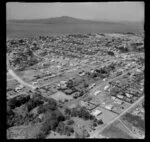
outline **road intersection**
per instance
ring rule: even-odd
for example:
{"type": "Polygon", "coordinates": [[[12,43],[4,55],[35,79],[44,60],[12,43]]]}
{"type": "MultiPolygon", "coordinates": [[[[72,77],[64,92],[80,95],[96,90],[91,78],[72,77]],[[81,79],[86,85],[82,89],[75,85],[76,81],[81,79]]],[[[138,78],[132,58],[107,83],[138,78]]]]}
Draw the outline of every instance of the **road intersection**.
{"type": "Polygon", "coordinates": [[[114,122],[120,118],[122,116],[133,108],[141,102],[144,98],[144,96],[141,96],[137,101],[130,106],[124,111],[116,117],[113,119],[108,123],[99,129],[95,130],[97,131],[92,133],[94,134],[91,134],[90,138],[98,138],[98,136],[105,128],[109,126],[114,122]]]}

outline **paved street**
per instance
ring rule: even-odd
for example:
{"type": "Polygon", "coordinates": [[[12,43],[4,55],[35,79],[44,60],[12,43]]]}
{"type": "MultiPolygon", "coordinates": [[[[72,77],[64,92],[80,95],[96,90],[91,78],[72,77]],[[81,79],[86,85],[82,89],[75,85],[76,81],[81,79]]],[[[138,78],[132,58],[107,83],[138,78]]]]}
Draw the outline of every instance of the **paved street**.
{"type": "Polygon", "coordinates": [[[34,90],[35,88],[36,90],[36,86],[34,86],[30,84],[29,84],[24,81],[18,76],[17,76],[13,70],[9,69],[8,70],[9,74],[12,75],[13,78],[17,80],[17,81],[25,86],[29,87],[34,90]]]}
{"type": "Polygon", "coordinates": [[[141,96],[138,100],[129,107],[123,112],[119,115],[113,119],[111,119],[113,120],[108,123],[102,128],[95,130],[97,131],[92,133],[94,134],[91,134],[90,138],[97,138],[100,133],[107,127],[111,125],[111,124],[117,120],[131,109],[133,108],[141,102],[144,98],[144,96],[141,96]]]}

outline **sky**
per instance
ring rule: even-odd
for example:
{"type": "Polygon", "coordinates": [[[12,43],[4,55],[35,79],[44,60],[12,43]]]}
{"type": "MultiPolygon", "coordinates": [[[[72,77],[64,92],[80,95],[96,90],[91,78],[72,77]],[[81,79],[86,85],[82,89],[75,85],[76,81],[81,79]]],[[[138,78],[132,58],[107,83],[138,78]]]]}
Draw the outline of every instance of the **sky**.
{"type": "Polygon", "coordinates": [[[32,19],[47,18],[64,16],[68,16],[78,18],[89,19],[96,20],[117,21],[126,21],[139,22],[143,22],[144,20],[144,9],[145,7],[144,2],[100,2],[72,3],[59,3],[61,2],[55,3],[24,3],[14,2],[10,2],[6,4],[6,9],[7,19],[32,19]]]}

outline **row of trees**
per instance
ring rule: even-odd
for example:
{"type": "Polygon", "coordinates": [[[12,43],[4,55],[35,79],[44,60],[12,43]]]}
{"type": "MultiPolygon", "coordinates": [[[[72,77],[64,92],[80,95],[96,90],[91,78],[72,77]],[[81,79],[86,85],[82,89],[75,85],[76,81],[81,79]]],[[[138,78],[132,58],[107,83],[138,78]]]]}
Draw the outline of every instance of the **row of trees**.
{"type": "Polygon", "coordinates": [[[68,107],[65,111],[66,114],[71,116],[72,117],[77,117],[81,118],[85,120],[93,120],[95,117],[89,113],[85,107],[77,107],[79,108],[68,109],[68,107]]]}

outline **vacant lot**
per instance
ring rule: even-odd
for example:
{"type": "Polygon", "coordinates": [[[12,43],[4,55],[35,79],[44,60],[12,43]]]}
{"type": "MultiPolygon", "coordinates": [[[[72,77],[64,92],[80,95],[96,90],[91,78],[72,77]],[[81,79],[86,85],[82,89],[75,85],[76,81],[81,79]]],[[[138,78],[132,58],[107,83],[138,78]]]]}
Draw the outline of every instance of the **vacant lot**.
{"type": "Polygon", "coordinates": [[[38,124],[31,126],[32,125],[26,126],[17,126],[9,128],[7,132],[7,138],[10,139],[30,139],[34,138],[35,135],[36,137],[36,133],[37,135],[40,129],[41,125],[41,124],[36,125],[38,124]]]}
{"type": "Polygon", "coordinates": [[[67,99],[68,100],[72,99],[72,96],[67,95],[62,92],[58,91],[58,92],[50,96],[52,98],[58,101],[61,100],[61,101],[65,101],[67,99]]]}
{"type": "Polygon", "coordinates": [[[127,114],[123,116],[123,120],[125,120],[134,126],[144,131],[145,131],[145,121],[140,118],[142,117],[131,115],[133,114],[128,113],[127,114]]]}
{"type": "Polygon", "coordinates": [[[89,131],[91,130],[91,124],[92,124],[90,120],[85,121],[85,120],[82,119],[77,117],[73,117],[72,119],[73,119],[75,123],[74,122],[73,128],[74,126],[75,131],[81,133],[79,132],[83,129],[87,129],[85,130],[89,131]]]}
{"type": "Polygon", "coordinates": [[[7,88],[11,88],[14,89],[19,85],[18,81],[14,80],[11,80],[7,81],[7,88]]]}
{"type": "Polygon", "coordinates": [[[96,118],[101,119],[102,119],[105,124],[106,124],[110,121],[115,117],[118,116],[116,114],[105,109],[99,107],[95,108],[99,110],[103,113],[101,114],[96,118]]]}
{"type": "Polygon", "coordinates": [[[132,137],[127,133],[127,129],[125,129],[125,128],[120,122],[116,122],[118,123],[115,123],[103,130],[101,134],[104,136],[112,138],[116,138],[129,139],[133,139],[133,137],[132,137]]]}
{"type": "Polygon", "coordinates": [[[22,79],[26,81],[30,81],[30,80],[34,79],[34,77],[37,73],[38,75],[38,72],[33,70],[27,70],[23,72],[23,74],[22,79]]]}
{"type": "Polygon", "coordinates": [[[13,79],[13,77],[9,74],[7,72],[7,80],[13,79]]]}

